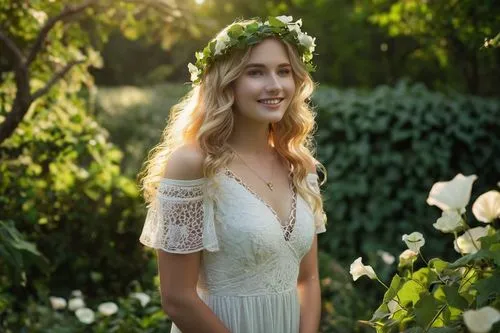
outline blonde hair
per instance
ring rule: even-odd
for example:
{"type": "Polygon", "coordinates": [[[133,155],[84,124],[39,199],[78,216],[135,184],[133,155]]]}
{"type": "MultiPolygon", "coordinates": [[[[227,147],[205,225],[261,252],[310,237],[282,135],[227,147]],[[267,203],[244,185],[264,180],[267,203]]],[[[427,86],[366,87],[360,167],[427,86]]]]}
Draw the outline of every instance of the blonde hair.
{"type": "MultiPolygon", "coordinates": [[[[216,61],[206,72],[202,78],[201,84],[196,86],[177,104],[171,108],[168,124],[163,132],[160,143],[151,150],[139,176],[139,180],[146,202],[151,202],[155,196],[158,184],[162,177],[168,158],[178,147],[191,143],[197,143],[206,155],[203,165],[204,176],[209,178],[214,176],[220,168],[225,166],[235,157],[227,142],[233,130],[233,118],[232,107],[235,100],[232,84],[241,74],[248,61],[253,45],[244,50],[235,49],[226,58],[216,61]]],[[[285,41],[279,40],[285,45],[291,64],[296,90],[289,107],[280,121],[270,125],[269,143],[273,145],[278,153],[290,163],[293,181],[298,193],[308,202],[315,214],[322,213],[323,207],[321,196],[307,185],[306,178],[308,172],[307,166],[314,163],[320,168],[326,179],[326,169],[313,156],[314,110],[307,104],[315,86],[294,46],[285,41]]],[[[255,22],[253,19],[237,23],[248,24],[255,22]]],[[[224,33],[227,28],[219,32],[224,33]]]]}

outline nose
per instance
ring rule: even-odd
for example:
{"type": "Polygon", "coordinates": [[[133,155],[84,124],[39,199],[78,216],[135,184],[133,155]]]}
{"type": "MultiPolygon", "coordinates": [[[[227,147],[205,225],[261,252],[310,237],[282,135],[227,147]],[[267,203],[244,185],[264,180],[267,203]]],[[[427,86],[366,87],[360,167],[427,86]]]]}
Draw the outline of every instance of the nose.
{"type": "Polygon", "coordinates": [[[269,79],[266,87],[266,91],[272,94],[276,94],[280,92],[282,88],[282,84],[278,75],[277,75],[273,73],[270,76],[269,74],[269,79]]]}

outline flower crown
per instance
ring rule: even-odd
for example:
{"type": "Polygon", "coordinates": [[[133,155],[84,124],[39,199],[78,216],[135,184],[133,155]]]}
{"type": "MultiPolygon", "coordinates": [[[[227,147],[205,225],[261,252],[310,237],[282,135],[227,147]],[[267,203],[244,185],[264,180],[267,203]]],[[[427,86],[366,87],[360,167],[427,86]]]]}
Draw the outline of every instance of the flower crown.
{"type": "Polygon", "coordinates": [[[315,47],[315,38],[312,37],[301,31],[302,22],[301,18],[294,23],[292,16],[278,16],[276,17],[268,17],[268,21],[263,22],[259,20],[253,23],[247,24],[233,23],[208,44],[202,51],[195,53],[196,60],[195,64],[189,63],[188,67],[193,85],[200,84],[202,76],[210,65],[230,52],[235,48],[243,49],[248,46],[257,44],[264,39],[270,37],[275,37],[288,42],[296,47],[308,72],[312,72],[316,69],[312,62],[313,54],[315,47]]]}

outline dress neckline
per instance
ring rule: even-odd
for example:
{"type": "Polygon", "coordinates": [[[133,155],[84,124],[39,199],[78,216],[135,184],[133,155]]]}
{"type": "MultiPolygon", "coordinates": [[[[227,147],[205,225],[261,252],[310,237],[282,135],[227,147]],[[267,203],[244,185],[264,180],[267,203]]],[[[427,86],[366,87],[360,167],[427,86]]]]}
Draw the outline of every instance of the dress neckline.
{"type": "Polygon", "coordinates": [[[272,206],[256,192],[248,185],[234,172],[225,166],[223,174],[234,180],[235,182],[239,184],[245,189],[253,196],[266,206],[268,210],[272,213],[275,218],[277,223],[280,225],[284,235],[285,240],[288,241],[294,228],[296,219],[297,192],[293,182],[289,182],[290,189],[292,193],[292,206],[287,220],[283,222],[272,206]]]}

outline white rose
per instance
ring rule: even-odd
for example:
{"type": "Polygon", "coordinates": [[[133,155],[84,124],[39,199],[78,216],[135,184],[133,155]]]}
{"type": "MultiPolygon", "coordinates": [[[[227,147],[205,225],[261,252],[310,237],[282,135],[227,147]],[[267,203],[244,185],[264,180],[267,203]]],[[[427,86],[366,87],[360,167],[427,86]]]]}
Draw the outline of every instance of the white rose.
{"type": "Polygon", "coordinates": [[[80,308],[81,308],[85,307],[85,303],[82,298],[77,297],[79,298],[72,298],[69,300],[68,307],[69,310],[74,311],[80,308]]]}
{"type": "Polygon", "coordinates": [[[486,236],[488,233],[489,227],[478,227],[466,230],[463,235],[459,236],[454,242],[454,247],[457,252],[467,254],[471,253],[475,253],[481,248],[481,244],[479,238],[486,236]]]}
{"type": "Polygon", "coordinates": [[[500,320],[500,312],[494,308],[489,306],[487,306],[477,310],[468,310],[463,313],[464,322],[468,329],[473,333],[486,333],[490,331],[494,323],[500,320]]]}
{"type": "Polygon", "coordinates": [[[474,203],[472,207],[472,211],[477,220],[485,223],[489,223],[498,218],[500,218],[500,192],[493,190],[485,193],[478,197],[474,203]]]}
{"type": "Polygon", "coordinates": [[[301,32],[301,29],[299,25],[295,24],[290,24],[287,26],[289,31],[295,31],[299,36],[301,32]]]}
{"type": "Polygon", "coordinates": [[[230,37],[225,32],[218,36],[217,35],[216,42],[215,51],[214,55],[219,55],[225,49],[227,45],[230,41],[230,37]]]}
{"type": "Polygon", "coordinates": [[[390,265],[394,263],[395,259],[395,257],[389,253],[385,251],[379,250],[378,249],[377,253],[381,258],[384,262],[385,264],[390,265]]]}
{"type": "Polygon", "coordinates": [[[404,250],[399,256],[399,262],[401,266],[405,266],[412,263],[413,260],[418,256],[418,252],[415,252],[409,249],[404,250]]]}
{"type": "Polygon", "coordinates": [[[422,234],[418,232],[414,232],[409,235],[405,234],[402,236],[402,240],[406,243],[407,247],[412,251],[418,253],[421,247],[425,244],[425,240],[422,234]]]}
{"type": "Polygon", "coordinates": [[[66,308],[67,304],[66,300],[64,298],[51,296],[49,298],[51,305],[54,310],[57,310],[66,308]]]}
{"type": "Polygon", "coordinates": [[[434,228],[443,232],[444,233],[450,233],[454,232],[458,229],[464,225],[462,219],[461,215],[459,214],[457,210],[447,210],[442,212],[442,216],[437,219],[436,223],[433,224],[434,228]]]}
{"type": "Polygon", "coordinates": [[[438,182],[433,185],[426,202],[430,205],[434,205],[438,207],[443,211],[448,210],[455,209],[462,213],[463,213],[470,199],[472,186],[473,182],[477,179],[476,175],[465,176],[462,174],[457,174],[451,181],[443,182],[438,182]]]}
{"type": "Polygon", "coordinates": [[[362,259],[363,258],[359,257],[350,265],[350,273],[352,276],[354,281],[355,281],[360,277],[365,275],[369,277],[371,279],[376,279],[377,277],[372,267],[370,266],[366,266],[362,264],[362,259]]]}
{"type": "Polygon", "coordinates": [[[91,309],[87,308],[80,308],[76,310],[75,314],[80,321],[81,322],[86,324],[90,324],[94,322],[95,318],[95,314],[94,313],[91,309]]]}
{"type": "Polygon", "coordinates": [[[193,63],[188,63],[188,68],[191,75],[190,79],[191,79],[192,83],[193,82],[197,80],[200,73],[200,72],[199,68],[192,64],[193,63]]]}
{"type": "Polygon", "coordinates": [[[284,16],[279,16],[275,18],[277,19],[283,23],[286,24],[291,23],[293,21],[293,17],[291,16],[286,16],[282,15],[284,16]]]}
{"type": "Polygon", "coordinates": [[[316,45],[315,44],[315,38],[313,38],[305,33],[299,33],[298,36],[299,43],[310,50],[312,52],[314,49],[316,45]]]}
{"type": "Polygon", "coordinates": [[[150,301],[150,296],[144,293],[137,292],[139,293],[133,293],[129,295],[132,297],[138,299],[142,306],[145,307],[150,301]]]}
{"type": "Polygon", "coordinates": [[[110,316],[114,314],[118,311],[118,306],[113,302],[104,302],[99,305],[98,308],[99,313],[100,313],[105,316],[110,316]]]}

